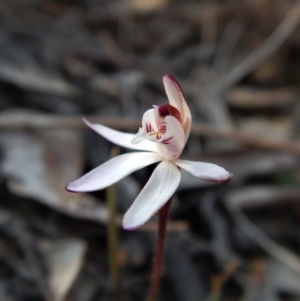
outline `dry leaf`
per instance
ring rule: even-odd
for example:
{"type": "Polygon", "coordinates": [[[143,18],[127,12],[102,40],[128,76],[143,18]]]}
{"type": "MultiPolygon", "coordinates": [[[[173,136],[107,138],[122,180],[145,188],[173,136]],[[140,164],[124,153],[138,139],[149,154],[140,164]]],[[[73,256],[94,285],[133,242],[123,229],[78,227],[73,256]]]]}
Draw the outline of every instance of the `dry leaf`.
{"type": "Polygon", "coordinates": [[[54,241],[42,241],[40,247],[45,259],[46,266],[48,271],[48,275],[49,285],[51,292],[54,301],[62,301],[66,295],[72,285],[78,274],[82,266],[86,249],[86,244],[84,241],[77,239],[63,239],[65,240],[54,241]]]}
{"type": "MultiPolygon", "coordinates": [[[[105,206],[95,200],[92,196],[85,194],[72,194],[64,190],[65,185],[82,174],[83,162],[83,156],[80,136],[78,132],[70,130],[46,130],[34,132],[25,130],[21,131],[4,132],[0,137],[0,145],[3,150],[4,158],[3,169],[4,173],[8,178],[8,185],[12,192],[18,195],[32,198],[46,205],[64,213],[74,216],[93,220],[104,223],[107,219],[107,211],[105,206]]],[[[26,112],[23,112],[29,119],[33,113],[26,112]]]]}

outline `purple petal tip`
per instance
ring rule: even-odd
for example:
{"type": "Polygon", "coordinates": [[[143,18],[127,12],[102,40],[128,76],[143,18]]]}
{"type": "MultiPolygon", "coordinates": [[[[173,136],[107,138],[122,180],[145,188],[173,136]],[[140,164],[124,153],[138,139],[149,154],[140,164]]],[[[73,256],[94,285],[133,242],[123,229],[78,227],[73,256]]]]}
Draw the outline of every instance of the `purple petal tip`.
{"type": "Polygon", "coordinates": [[[135,227],[127,228],[123,226],[123,229],[126,231],[130,232],[135,230],[139,227],[135,227]]]}
{"type": "Polygon", "coordinates": [[[134,226],[125,226],[124,223],[125,225],[124,220],[123,218],[122,227],[125,231],[133,231],[142,226],[143,226],[143,224],[139,224],[134,226]]]}
{"type": "Polygon", "coordinates": [[[76,191],[70,187],[70,183],[65,186],[65,190],[72,193],[77,193],[77,191],[76,191]]]}
{"type": "Polygon", "coordinates": [[[68,185],[66,185],[65,188],[65,190],[69,192],[74,192],[68,188],[68,185]]]}
{"type": "Polygon", "coordinates": [[[223,179],[223,180],[220,181],[220,183],[225,184],[223,183],[227,183],[232,179],[233,175],[234,174],[229,174],[229,176],[228,177],[223,179]]]}
{"type": "Polygon", "coordinates": [[[180,85],[174,76],[170,74],[167,74],[163,76],[163,80],[167,80],[171,81],[174,86],[181,92],[182,92],[182,89],[180,85]]]}
{"type": "Polygon", "coordinates": [[[228,174],[228,176],[217,179],[215,178],[208,178],[204,180],[206,181],[213,182],[217,183],[222,184],[228,183],[232,178],[233,176],[232,174],[228,174]]]}

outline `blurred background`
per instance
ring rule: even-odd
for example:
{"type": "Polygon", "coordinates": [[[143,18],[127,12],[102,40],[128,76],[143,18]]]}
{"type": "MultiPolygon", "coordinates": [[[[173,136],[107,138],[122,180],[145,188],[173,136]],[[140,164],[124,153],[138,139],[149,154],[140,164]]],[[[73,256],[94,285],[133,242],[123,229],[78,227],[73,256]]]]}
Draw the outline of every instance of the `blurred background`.
{"type": "Polygon", "coordinates": [[[124,232],[120,225],[121,218],[150,176],[153,166],[130,175],[115,186],[118,214],[119,237],[117,255],[120,266],[120,292],[118,300],[110,272],[107,227],[109,213],[106,204],[106,191],[89,194],[70,194],[63,189],[65,185],[110,158],[112,145],[84,126],[81,116],[123,131],[137,132],[143,113],[154,104],[161,104],[167,101],[161,79],[164,74],[173,74],[181,84],[193,116],[193,129],[182,157],[192,160],[212,162],[222,166],[235,175],[227,185],[214,185],[197,180],[182,172],[182,180],[171,208],[167,245],[159,300],[186,301],[263,301],[300,301],[300,199],[299,146],[300,108],[299,96],[300,68],[300,2],[292,0],[184,0],[127,0],[119,1],[97,0],[1,0],[0,5],[0,246],[0,301],[50,301],[143,300],[148,290],[157,222],[155,218],[134,232],[124,232]]]}

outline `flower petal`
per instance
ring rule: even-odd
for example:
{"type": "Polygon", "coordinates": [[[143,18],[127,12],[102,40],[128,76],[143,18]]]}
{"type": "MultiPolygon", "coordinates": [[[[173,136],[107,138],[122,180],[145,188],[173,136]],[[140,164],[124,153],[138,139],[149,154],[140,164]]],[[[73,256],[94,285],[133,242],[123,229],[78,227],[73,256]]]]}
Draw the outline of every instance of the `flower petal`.
{"type": "Polygon", "coordinates": [[[187,140],[190,132],[191,126],[191,115],[190,110],[186,102],[181,88],[179,84],[176,80],[172,75],[166,75],[163,77],[163,81],[166,93],[169,100],[170,105],[171,105],[177,108],[180,113],[184,128],[185,136],[185,140],[187,140]]]}
{"type": "Polygon", "coordinates": [[[223,168],[215,164],[202,162],[196,162],[185,160],[181,160],[177,159],[179,160],[174,161],[175,164],[189,172],[196,177],[205,181],[224,183],[229,181],[232,177],[232,175],[223,168]]]}
{"type": "Polygon", "coordinates": [[[155,109],[149,109],[143,114],[142,123],[142,128],[145,133],[153,131],[157,131],[158,129],[156,124],[155,115],[154,113],[155,109]]]}
{"type": "Polygon", "coordinates": [[[140,128],[138,132],[132,140],[131,143],[135,145],[147,140],[151,141],[148,137],[147,135],[149,132],[156,131],[158,130],[155,119],[154,109],[149,109],[143,114],[142,123],[142,128],[140,128]]]}
{"type": "Polygon", "coordinates": [[[157,151],[161,156],[168,160],[173,160],[179,157],[181,154],[186,142],[185,140],[185,136],[183,128],[181,124],[175,117],[171,116],[167,116],[165,117],[166,127],[166,131],[164,135],[159,139],[156,141],[158,142],[157,151]]]}
{"type": "Polygon", "coordinates": [[[134,134],[122,133],[124,132],[117,131],[105,126],[98,124],[94,124],[90,123],[85,119],[82,120],[86,123],[86,125],[105,138],[111,142],[120,146],[123,147],[136,150],[142,150],[155,152],[157,151],[157,147],[155,143],[151,141],[145,140],[138,144],[132,144],[131,141],[135,136],[134,134]]]}
{"type": "Polygon", "coordinates": [[[171,198],[178,186],[181,178],[180,172],[177,166],[173,162],[169,161],[162,161],[156,168],[153,173],[149,180],[145,186],[132,205],[129,209],[124,216],[123,221],[123,228],[129,230],[133,230],[142,225],[148,220],[171,198]]]}
{"type": "Polygon", "coordinates": [[[113,158],[96,168],[80,178],[70,183],[66,186],[66,190],[73,192],[85,192],[99,190],[111,185],[117,182],[126,176],[135,171],[161,160],[161,158],[158,154],[154,153],[146,152],[135,152],[121,155],[113,158]]]}

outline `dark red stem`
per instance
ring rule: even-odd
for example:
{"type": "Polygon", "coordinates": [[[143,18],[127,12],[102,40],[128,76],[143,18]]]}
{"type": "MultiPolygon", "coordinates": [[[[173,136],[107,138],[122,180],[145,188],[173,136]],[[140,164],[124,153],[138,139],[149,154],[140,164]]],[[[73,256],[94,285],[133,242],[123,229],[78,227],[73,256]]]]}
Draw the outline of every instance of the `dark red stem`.
{"type": "Polygon", "coordinates": [[[147,301],[155,301],[157,297],[158,292],[162,266],[164,251],[167,223],[169,210],[170,208],[172,197],[159,211],[158,234],[155,251],[153,265],[150,288],[148,296],[147,301]]]}

